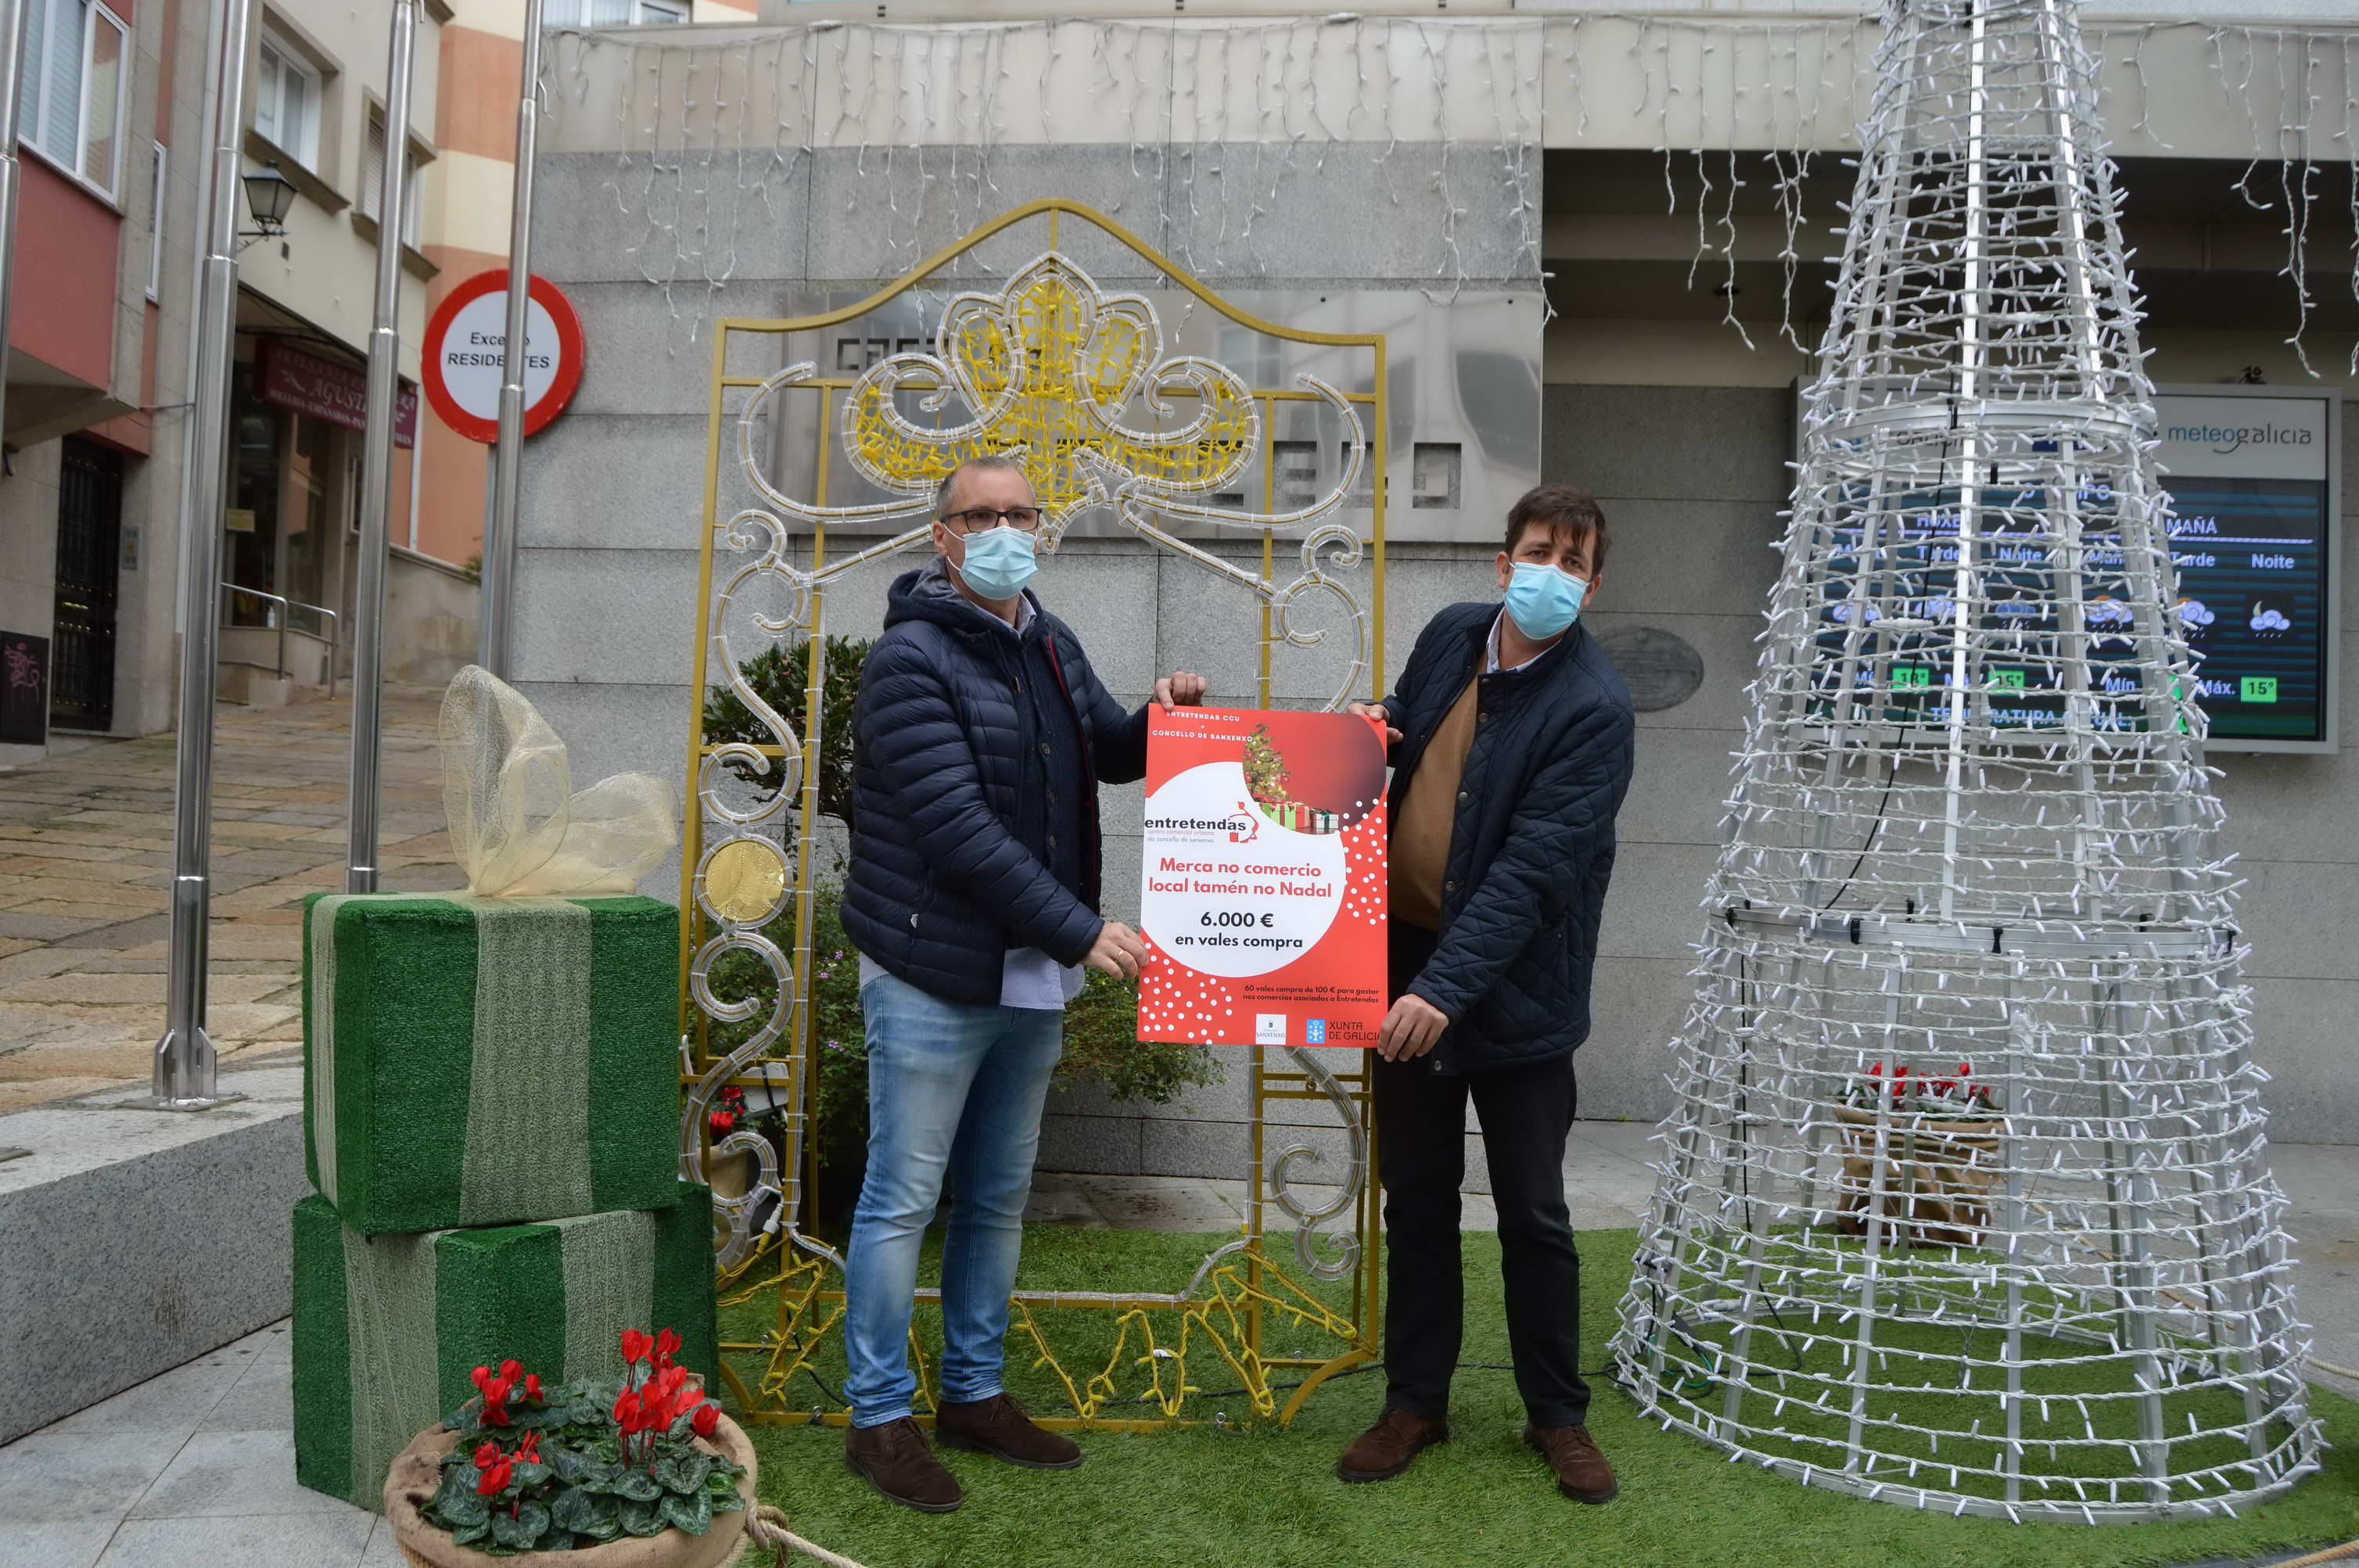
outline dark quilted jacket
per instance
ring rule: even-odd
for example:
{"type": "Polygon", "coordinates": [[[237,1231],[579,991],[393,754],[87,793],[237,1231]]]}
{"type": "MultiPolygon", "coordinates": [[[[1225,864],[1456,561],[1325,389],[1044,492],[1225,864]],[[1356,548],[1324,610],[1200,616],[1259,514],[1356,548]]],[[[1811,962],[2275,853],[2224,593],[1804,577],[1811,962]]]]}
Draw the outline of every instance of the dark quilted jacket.
{"type": "MultiPolygon", "coordinates": [[[[1591,978],[1604,898],[1615,855],[1614,819],[1631,778],[1634,724],[1631,701],[1616,672],[1584,627],[1579,626],[1529,667],[1480,677],[1476,727],[1464,767],[1441,896],[1442,928],[1435,953],[1409,987],[1452,1019],[1432,1056],[1436,1071],[1452,1073],[1535,1062],[1571,1052],[1589,1033],[1591,978]]],[[[1429,741],[1471,675],[1481,669],[1496,604],[1461,604],[1440,613],[1421,634],[1386,709],[1403,736],[1397,748],[1389,803],[1397,811],[1429,741]]]]}
{"type": "Polygon", "coordinates": [[[854,789],[852,858],[842,906],[845,930],[860,951],[894,975],[948,1001],[996,1004],[1006,951],[1037,945],[1062,964],[1079,964],[1097,938],[1100,868],[1097,783],[1135,781],[1145,774],[1146,708],[1126,715],[1101,685],[1071,629],[1038,606],[1022,635],[959,594],[938,560],[902,576],[890,588],[885,630],[866,658],[854,718],[854,789]],[[1027,664],[1050,670],[1077,732],[1086,737],[1079,798],[1040,810],[1050,775],[1037,714],[1021,684],[1027,664]],[[1049,870],[1047,837],[1061,831],[1079,843],[1078,875],[1068,883],[1049,870]],[[1027,659],[1028,643],[1046,659],[1027,659]]]}

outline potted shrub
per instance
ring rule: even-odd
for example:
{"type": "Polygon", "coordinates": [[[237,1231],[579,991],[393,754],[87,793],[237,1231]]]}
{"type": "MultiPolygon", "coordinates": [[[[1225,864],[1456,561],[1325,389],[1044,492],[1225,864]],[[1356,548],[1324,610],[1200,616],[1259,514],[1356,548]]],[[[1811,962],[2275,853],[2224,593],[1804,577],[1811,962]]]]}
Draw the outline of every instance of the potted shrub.
{"type": "Polygon", "coordinates": [[[1841,1103],[1833,1107],[1843,1158],[1836,1183],[1845,1234],[1865,1236],[1871,1206],[1881,1209],[1886,1241],[1920,1247],[1975,1246],[1990,1225],[1988,1192],[1997,1179],[2000,1111],[1987,1085],[1973,1081],[1971,1064],[1961,1062],[1956,1076],[1912,1075],[1904,1062],[1886,1080],[1886,1063],[1876,1062],[1864,1075],[1847,1080],[1841,1103]],[[1879,1128],[1885,1144],[1881,1166],[1875,1157],[1879,1128]]]}
{"type": "Polygon", "coordinates": [[[623,1375],[547,1387],[513,1360],[473,1372],[478,1395],[398,1455],[386,1481],[385,1510],[405,1560],[418,1568],[469,1568],[487,1558],[564,1553],[569,1568],[712,1568],[735,1552],[755,1503],[755,1455],[744,1432],[707,1399],[697,1378],[673,1363],[679,1337],[669,1328],[655,1335],[627,1330],[622,1336],[623,1375]]]}

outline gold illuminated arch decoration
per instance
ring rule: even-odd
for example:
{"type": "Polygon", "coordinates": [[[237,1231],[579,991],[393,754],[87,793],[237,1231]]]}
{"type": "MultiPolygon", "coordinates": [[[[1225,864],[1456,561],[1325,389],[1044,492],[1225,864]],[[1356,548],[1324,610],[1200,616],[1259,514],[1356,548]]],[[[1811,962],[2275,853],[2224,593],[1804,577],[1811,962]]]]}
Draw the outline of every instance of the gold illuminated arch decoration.
{"type": "MultiPolygon", "coordinates": [[[[842,1258],[805,1225],[816,1178],[813,939],[826,593],[848,572],[926,543],[934,486],[960,460],[991,451],[1017,456],[1044,505],[1043,551],[1088,514],[1232,583],[1255,614],[1260,706],[1271,704],[1274,658],[1338,635],[1350,639],[1348,669],[1322,705],[1383,690],[1386,338],[1302,331],[1261,319],[1223,299],[1101,212],[1054,199],[1012,209],[856,305],[796,319],[717,321],[710,386],[696,672],[683,853],[681,1175],[716,1188],[716,1247],[724,1301],[723,1377],[755,1421],[842,1421],[788,1387],[820,1365],[842,1316],[842,1258]],[[1305,373],[1288,386],[1258,386],[1210,356],[1165,354],[1164,327],[1149,297],[1103,289],[1058,242],[1064,224],[1087,225],[1128,247],[1151,273],[1236,326],[1271,340],[1369,356],[1348,391],[1305,373]],[[1046,228],[1046,247],[997,287],[951,291],[929,337],[856,370],[830,374],[808,359],[763,375],[795,332],[843,326],[913,292],[990,238],[1022,224],[1046,228]],[[1280,509],[1271,434],[1283,404],[1317,404],[1341,435],[1340,476],[1303,504],[1280,509]],[[819,452],[808,500],[788,495],[770,471],[775,401],[818,398],[819,452]],[[805,648],[800,727],[763,700],[745,664],[805,648]],[[732,1088],[762,1091],[780,1111],[777,1137],[712,1122],[732,1088]],[[767,740],[708,737],[708,703],[734,699],[767,740]],[[1261,545],[1258,572],[1190,541],[1236,529],[1261,545]],[[832,505],[828,482],[840,459],[879,500],[832,505]],[[1365,537],[1338,517],[1348,506],[1371,516],[1365,537]],[[833,555],[829,529],[870,537],[833,555]],[[1258,467],[1259,509],[1240,506],[1258,467]],[[1303,625],[1321,610],[1341,626],[1303,625]]],[[[1374,1166],[1365,1072],[1334,1073],[1309,1051],[1251,1050],[1252,1168],[1245,1223],[1187,1278],[1151,1290],[1017,1291],[1014,1330],[1064,1390],[1070,1409],[1040,1413],[1050,1425],[1141,1429],[1193,1420],[1204,1376],[1236,1384],[1256,1415],[1288,1421],[1322,1380],[1375,1357],[1378,1280],[1374,1166]],[[1325,1159],[1307,1142],[1273,1149],[1271,1107],[1288,1101],[1324,1104],[1341,1126],[1344,1170],[1319,1194],[1300,1184],[1325,1159]],[[1273,1209],[1294,1230],[1289,1246],[1265,1247],[1273,1209]]],[[[920,1410],[934,1396],[919,1345],[920,1410]]]]}

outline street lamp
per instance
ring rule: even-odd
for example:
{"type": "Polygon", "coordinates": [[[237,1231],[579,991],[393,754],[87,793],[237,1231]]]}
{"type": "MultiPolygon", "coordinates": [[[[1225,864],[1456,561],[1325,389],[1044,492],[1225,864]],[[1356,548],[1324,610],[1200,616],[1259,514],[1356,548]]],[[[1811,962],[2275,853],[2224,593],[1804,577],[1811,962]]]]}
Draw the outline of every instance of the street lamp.
{"type": "Polygon", "coordinates": [[[274,159],[261,171],[244,174],[241,178],[248,208],[256,228],[240,232],[238,238],[249,245],[265,238],[281,236],[285,232],[284,221],[296,193],[296,185],[284,176],[274,159]]]}

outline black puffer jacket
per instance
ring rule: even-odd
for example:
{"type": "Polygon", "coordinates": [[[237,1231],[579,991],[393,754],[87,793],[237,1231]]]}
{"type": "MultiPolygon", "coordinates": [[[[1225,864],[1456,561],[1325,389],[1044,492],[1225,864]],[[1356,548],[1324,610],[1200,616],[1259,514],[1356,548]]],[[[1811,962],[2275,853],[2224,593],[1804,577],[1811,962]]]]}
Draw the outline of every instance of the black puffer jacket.
{"type": "MultiPolygon", "coordinates": [[[[1474,735],[1464,765],[1441,898],[1442,930],[1434,953],[1409,988],[1453,1019],[1432,1055],[1437,1072],[1456,1073],[1534,1062],[1571,1052],[1589,1033],[1591,981],[1603,906],[1615,855],[1614,819],[1629,782],[1633,758],[1634,713],[1626,689],[1587,630],[1577,625],[1557,645],[1524,670],[1481,675],[1474,735]]],[[[1431,735],[1483,659],[1497,604],[1461,604],[1440,613],[1421,634],[1386,709],[1403,737],[1397,748],[1389,804],[1397,811],[1431,735]]]]}
{"type": "Polygon", "coordinates": [[[1099,932],[1100,844],[1096,784],[1135,780],[1145,774],[1146,708],[1126,715],[1101,685],[1072,631],[1037,604],[1022,635],[960,594],[938,558],[891,585],[885,630],[866,658],[854,718],[854,796],[851,865],[841,909],[846,931],[859,950],[889,973],[942,999],[978,1005],[997,1003],[1006,951],[1037,945],[1062,964],[1081,962],[1099,932]],[[1052,735],[1085,737],[1079,759],[1053,757],[1052,735]],[[1079,779],[1075,797],[1049,803],[1057,777],[1079,779]],[[1044,693],[1027,670],[1046,671],[1055,691],[1044,693]],[[1054,860],[1074,868],[1063,880],[1049,867],[1054,860]],[[1038,702],[1065,705],[1045,720],[1038,702]]]}

